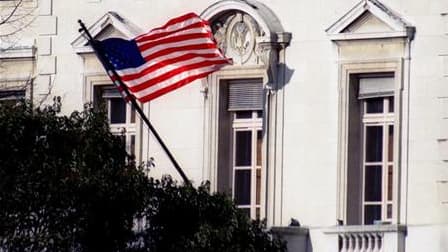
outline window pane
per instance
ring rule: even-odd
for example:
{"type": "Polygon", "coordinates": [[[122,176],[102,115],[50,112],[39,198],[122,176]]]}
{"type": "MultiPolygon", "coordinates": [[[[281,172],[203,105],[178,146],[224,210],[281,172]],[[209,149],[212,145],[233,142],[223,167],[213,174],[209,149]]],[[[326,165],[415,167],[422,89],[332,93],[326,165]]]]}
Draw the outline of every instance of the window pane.
{"type": "Polygon", "coordinates": [[[235,165],[238,166],[250,166],[251,164],[251,156],[252,138],[252,132],[250,131],[236,131],[235,134],[236,134],[235,149],[235,165]]]}
{"type": "Polygon", "coordinates": [[[381,97],[379,98],[374,98],[366,99],[366,113],[383,113],[383,103],[384,99],[381,97]]]}
{"type": "Polygon", "coordinates": [[[392,210],[393,212],[392,208],[392,204],[388,204],[387,207],[387,218],[390,219],[392,218],[392,210]]]}
{"type": "Polygon", "coordinates": [[[125,123],[126,121],[126,104],[123,98],[111,98],[110,101],[110,123],[112,124],[121,123],[125,123]]]}
{"type": "Polygon", "coordinates": [[[256,156],[257,154],[256,160],[256,164],[257,166],[261,166],[262,156],[262,151],[261,153],[262,147],[262,132],[263,131],[259,130],[257,132],[257,151],[256,156]]]}
{"type": "Polygon", "coordinates": [[[234,191],[235,201],[237,205],[249,205],[250,203],[251,181],[251,170],[235,170],[235,182],[234,191]]]}
{"type": "Polygon", "coordinates": [[[257,205],[260,204],[261,192],[261,169],[256,169],[256,203],[257,205]]]}
{"type": "Polygon", "coordinates": [[[391,162],[393,161],[393,143],[394,133],[394,129],[393,125],[389,125],[388,136],[388,161],[391,162]]]}
{"type": "Polygon", "coordinates": [[[394,111],[394,97],[390,97],[388,98],[389,102],[389,113],[393,113],[394,111]]]}
{"type": "Polygon", "coordinates": [[[365,207],[364,220],[364,224],[374,224],[374,221],[377,220],[381,220],[381,206],[379,205],[366,205],[365,207]]]}
{"type": "Polygon", "coordinates": [[[136,110],[135,110],[134,106],[131,106],[131,114],[130,123],[135,123],[136,114],[136,110]]]}
{"type": "Polygon", "coordinates": [[[135,155],[135,135],[131,135],[130,148],[130,153],[133,155],[135,155]]]}
{"type": "Polygon", "coordinates": [[[381,126],[367,126],[366,129],[366,162],[378,162],[382,161],[383,137],[383,127],[381,126]]]}
{"type": "Polygon", "coordinates": [[[387,200],[391,201],[392,200],[393,184],[393,166],[388,166],[387,185],[387,200]]]}
{"type": "Polygon", "coordinates": [[[381,201],[382,195],[382,167],[380,166],[366,166],[365,169],[365,200],[366,202],[371,201],[381,201]]]}
{"type": "Polygon", "coordinates": [[[237,119],[243,119],[252,118],[252,111],[250,110],[248,111],[239,111],[235,112],[235,115],[237,119]]]}

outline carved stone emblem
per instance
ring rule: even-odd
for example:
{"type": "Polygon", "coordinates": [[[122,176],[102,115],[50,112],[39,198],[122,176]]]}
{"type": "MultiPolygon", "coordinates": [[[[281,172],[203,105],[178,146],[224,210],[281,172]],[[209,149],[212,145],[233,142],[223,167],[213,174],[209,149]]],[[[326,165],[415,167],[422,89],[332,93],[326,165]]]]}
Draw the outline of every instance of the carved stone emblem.
{"type": "Polygon", "coordinates": [[[226,52],[226,46],[227,48],[226,40],[226,36],[227,24],[218,21],[214,23],[212,27],[213,29],[213,34],[218,46],[225,55],[226,52]]]}
{"type": "Polygon", "coordinates": [[[230,35],[231,41],[231,45],[232,49],[233,49],[240,54],[240,56],[244,55],[249,52],[248,51],[251,40],[253,36],[251,34],[249,28],[248,28],[246,23],[242,22],[239,22],[234,25],[230,35]]]}
{"type": "Polygon", "coordinates": [[[227,57],[232,58],[235,64],[243,65],[250,62],[256,63],[256,56],[254,53],[255,43],[255,38],[260,35],[259,27],[255,20],[250,15],[243,13],[233,13],[233,14],[222,17],[218,20],[214,21],[212,26],[214,36],[220,48],[227,57]]]}

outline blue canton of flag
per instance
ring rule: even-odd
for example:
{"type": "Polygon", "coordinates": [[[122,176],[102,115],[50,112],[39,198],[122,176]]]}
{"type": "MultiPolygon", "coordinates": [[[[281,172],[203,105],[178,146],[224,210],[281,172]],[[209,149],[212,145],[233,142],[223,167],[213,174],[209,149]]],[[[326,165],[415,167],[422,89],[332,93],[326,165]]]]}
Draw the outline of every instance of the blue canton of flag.
{"type": "MultiPolygon", "coordinates": [[[[135,68],[144,65],[145,61],[142,56],[135,41],[133,40],[126,40],[119,38],[111,38],[100,42],[101,48],[104,55],[115,69],[118,70],[129,68],[135,68]]],[[[112,70],[111,68],[106,70],[112,70]]]]}

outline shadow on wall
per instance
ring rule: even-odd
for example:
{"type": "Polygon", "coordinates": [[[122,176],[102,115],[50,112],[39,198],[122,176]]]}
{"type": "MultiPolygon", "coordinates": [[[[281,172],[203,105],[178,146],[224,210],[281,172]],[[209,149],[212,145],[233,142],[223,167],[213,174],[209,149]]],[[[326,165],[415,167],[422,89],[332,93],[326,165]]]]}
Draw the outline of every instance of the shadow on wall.
{"type": "Polygon", "coordinates": [[[289,66],[283,63],[279,63],[277,66],[277,74],[276,79],[279,80],[283,79],[283,81],[278,81],[276,87],[273,88],[276,90],[280,90],[289,83],[295,71],[294,69],[287,67],[289,66]]]}

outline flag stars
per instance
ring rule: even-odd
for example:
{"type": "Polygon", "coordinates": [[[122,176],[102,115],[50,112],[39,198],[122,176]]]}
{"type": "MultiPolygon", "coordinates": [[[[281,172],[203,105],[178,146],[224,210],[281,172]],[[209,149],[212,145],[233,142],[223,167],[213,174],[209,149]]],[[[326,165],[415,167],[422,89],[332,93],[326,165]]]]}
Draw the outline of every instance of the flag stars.
{"type": "Polygon", "coordinates": [[[128,41],[121,39],[115,38],[112,38],[101,41],[104,52],[104,54],[109,62],[111,67],[113,67],[119,70],[128,68],[137,67],[143,64],[144,60],[138,50],[137,46],[135,42],[128,41]]]}

